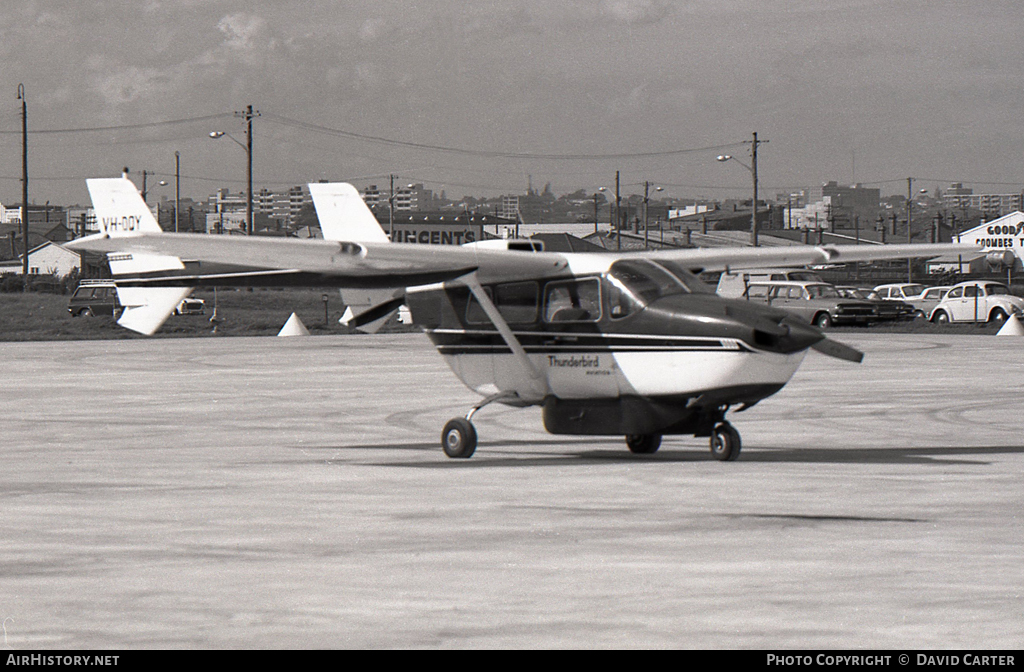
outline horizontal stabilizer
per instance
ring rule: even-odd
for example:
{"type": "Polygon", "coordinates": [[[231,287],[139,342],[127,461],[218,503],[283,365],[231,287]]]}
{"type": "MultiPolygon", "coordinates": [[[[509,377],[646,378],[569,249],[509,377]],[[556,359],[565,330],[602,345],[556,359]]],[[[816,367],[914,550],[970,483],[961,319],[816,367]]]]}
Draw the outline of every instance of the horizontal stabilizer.
{"type": "Polygon", "coordinates": [[[118,320],[118,325],[148,336],[156,332],[168,318],[178,304],[192,292],[192,287],[117,287],[118,299],[125,308],[118,320]]]}
{"type": "Polygon", "coordinates": [[[371,332],[377,331],[382,325],[384,320],[389,317],[393,313],[398,310],[405,300],[403,296],[378,305],[358,314],[354,314],[350,306],[346,311],[345,315],[342,319],[342,323],[353,328],[359,328],[374,322],[381,321],[371,332]]]}
{"type": "Polygon", "coordinates": [[[831,339],[826,338],[811,345],[811,348],[825,355],[856,363],[863,362],[864,353],[852,347],[831,339]]]}

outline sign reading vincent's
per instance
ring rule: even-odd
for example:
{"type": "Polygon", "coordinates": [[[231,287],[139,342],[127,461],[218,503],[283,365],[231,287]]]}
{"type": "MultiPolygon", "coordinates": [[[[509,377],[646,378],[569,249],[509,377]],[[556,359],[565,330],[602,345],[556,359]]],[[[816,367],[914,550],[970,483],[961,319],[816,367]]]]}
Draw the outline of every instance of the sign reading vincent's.
{"type": "MultiPolygon", "coordinates": [[[[392,242],[412,244],[435,245],[460,245],[481,241],[488,237],[498,236],[497,230],[515,225],[515,221],[488,215],[458,215],[446,214],[396,215],[391,226],[392,242]],[[488,236],[483,235],[486,229],[488,236]]],[[[390,229],[386,212],[382,217],[379,213],[377,217],[386,233],[390,229]]]]}

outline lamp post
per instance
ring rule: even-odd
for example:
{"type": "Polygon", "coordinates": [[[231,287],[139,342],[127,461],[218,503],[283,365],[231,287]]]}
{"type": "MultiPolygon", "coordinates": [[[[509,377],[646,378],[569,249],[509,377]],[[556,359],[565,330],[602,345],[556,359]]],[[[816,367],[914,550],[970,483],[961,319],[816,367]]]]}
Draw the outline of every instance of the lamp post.
{"type": "MultiPolygon", "coordinates": [[[[646,250],[648,247],[648,223],[649,191],[651,183],[645,180],[644,185],[644,197],[643,204],[644,206],[643,219],[645,235],[644,237],[646,250]]],[[[656,191],[663,191],[663,187],[656,187],[656,191]]]]}
{"type": "Polygon", "coordinates": [[[253,193],[252,172],[251,135],[251,118],[249,122],[248,144],[241,142],[228,133],[221,131],[214,131],[209,133],[209,137],[213,139],[218,139],[222,137],[227,137],[237,144],[245,151],[247,158],[247,184],[246,207],[246,221],[245,225],[247,234],[252,235],[254,231],[253,212],[253,193]]]}
{"type": "MultiPolygon", "coordinates": [[[[908,194],[907,199],[907,243],[912,244],[912,212],[913,198],[912,177],[907,177],[908,194]]],[[[912,259],[908,256],[907,263],[907,282],[912,283],[912,259]]],[[[926,194],[928,190],[923,188],[919,190],[918,194],[926,194]]]]}
{"type": "Polygon", "coordinates": [[[734,157],[730,155],[720,155],[715,158],[720,162],[735,161],[748,170],[752,174],[753,188],[752,212],[751,231],[751,243],[753,247],[758,247],[757,205],[758,193],[757,158],[757,149],[759,144],[764,144],[768,142],[767,140],[759,140],[755,131],[751,143],[751,152],[752,162],[749,166],[734,157]]]}
{"type": "MultiPolygon", "coordinates": [[[[598,233],[598,205],[597,198],[599,193],[603,196],[607,196],[609,189],[603,186],[598,188],[594,195],[595,203],[595,234],[598,233]]],[[[609,212],[610,234],[614,224],[614,215],[613,208],[609,199],[609,212]]]]}

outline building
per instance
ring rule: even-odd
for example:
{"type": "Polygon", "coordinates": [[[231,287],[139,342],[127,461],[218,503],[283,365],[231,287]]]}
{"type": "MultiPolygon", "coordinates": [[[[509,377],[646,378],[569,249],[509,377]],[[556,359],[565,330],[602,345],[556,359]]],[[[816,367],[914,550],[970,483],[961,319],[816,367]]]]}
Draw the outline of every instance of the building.
{"type": "MultiPolygon", "coordinates": [[[[71,251],[57,243],[47,240],[29,251],[28,259],[29,275],[50,275],[60,279],[75,271],[81,272],[82,262],[79,253],[71,251]]],[[[0,274],[11,273],[21,275],[23,268],[23,264],[21,258],[0,263],[0,274]]]]}
{"type": "Polygon", "coordinates": [[[831,230],[858,228],[858,219],[860,228],[873,224],[881,211],[881,201],[880,190],[875,188],[866,188],[859,184],[848,186],[839,185],[836,181],[829,181],[819,187],[808,190],[806,198],[807,207],[817,204],[827,203],[827,216],[831,225],[826,227],[831,230]]]}
{"type": "Polygon", "coordinates": [[[974,194],[972,189],[964,187],[962,183],[954,183],[943,192],[943,204],[948,209],[958,209],[962,210],[971,209],[978,210],[991,216],[1001,217],[1017,211],[1024,211],[1024,193],[1000,194],[974,194]]]}
{"type": "Polygon", "coordinates": [[[997,219],[983,223],[960,234],[955,241],[979,246],[983,248],[983,255],[992,267],[1012,265],[1011,269],[1016,270],[1024,269],[1024,212],[1016,211],[997,219]]]}

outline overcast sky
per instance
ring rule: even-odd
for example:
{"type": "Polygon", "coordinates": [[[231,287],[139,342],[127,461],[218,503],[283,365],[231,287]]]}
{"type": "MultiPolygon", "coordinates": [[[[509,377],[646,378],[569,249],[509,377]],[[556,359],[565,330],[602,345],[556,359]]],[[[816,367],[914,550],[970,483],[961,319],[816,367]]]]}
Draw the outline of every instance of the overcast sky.
{"type": "Polygon", "coordinates": [[[255,185],[280,188],[319,179],[352,180],[358,185],[419,182],[450,197],[518,193],[550,183],[555,193],[612,186],[619,169],[624,192],[640,193],[645,179],[674,196],[744,196],[750,192],[750,174],[736,162],[717,163],[714,156],[730,152],[748,163],[751,133],[770,142],[758,151],[761,189],[767,195],[833,180],[877,186],[885,193],[905,193],[907,176],[930,190],[957,180],[984,191],[1019,192],[1024,181],[1024,13],[1015,0],[936,0],[873,2],[868,0],[474,0],[270,1],[248,0],[21,0],[0,5],[0,201],[21,201],[20,82],[28,103],[30,201],[87,204],[85,177],[117,175],[127,165],[140,186],[142,169],[159,174],[149,184],[152,193],[173,196],[171,188],[153,188],[156,179],[174,180],[174,151],[180,152],[182,195],[203,199],[220,186],[244,189],[246,153],[230,139],[210,140],[208,132],[222,129],[244,143],[243,122],[230,114],[250,104],[263,115],[253,123],[255,185]],[[116,130],[50,132],[108,127],[116,130]]]}

